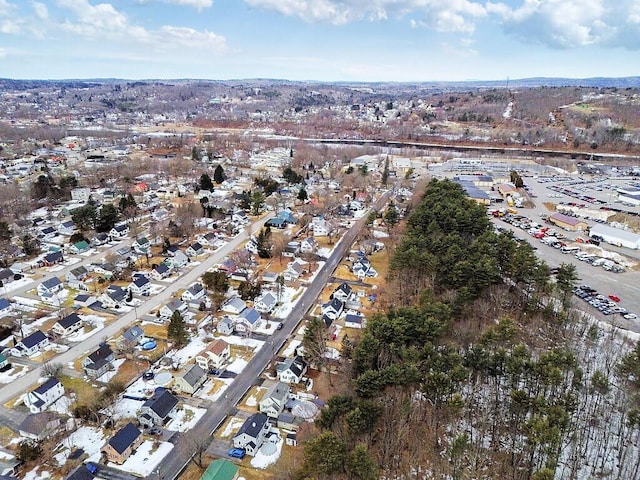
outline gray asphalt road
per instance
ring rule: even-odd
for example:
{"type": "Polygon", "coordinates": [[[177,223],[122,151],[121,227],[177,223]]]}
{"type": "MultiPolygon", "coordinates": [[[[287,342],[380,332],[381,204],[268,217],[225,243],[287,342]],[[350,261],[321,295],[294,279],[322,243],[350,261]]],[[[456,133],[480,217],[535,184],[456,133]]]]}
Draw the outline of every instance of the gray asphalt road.
{"type": "MultiPolygon", "coordinates": [[[[219,262],[246,241],[246,235],[240,234],[232,239],[220,249],[180,277],[176,282],[169,285],[161,292],[139,306],[135,310],[125,314],[95,334],[52,359],[50,361],[64,365],[75,360],[84,353],[95,349],[105,337],[110,339],[122,329],[134,322],[138,316],[145,315],[151,310],[166,302],[179,290],[196,281],[210,268],[219,262]]],[[[0,404],[3,404],[36,383],[41,374],[42,367],[38,367],[25,375],[14,380],[10,384],[0,388],[0,404]]],[[[252,231],[262,226],[272,215],[272,213],[253,223],[252,231]]]]}
{"type": "MultiPolygon", "coordinates": [[[[331,255],[313,281],[303,293],[287,318],[283,323],[283,328],[272,335],[273,345],[267,343],[252,358],[243,371],[227,389],[225,396],[209,408],[207,412],[194,428],[184,436],[200,439],[211,435],[223,422],[233,408],[242,398],[282,346],[296,329],[308,309],[320,294],[331,275],[354,241],[359,232],[366,223],[366,214],[355,223],[343,236],[334,249],[331,255]]],[[[165,480],[175,479],[188,464],[194,453],[194,449],[188,440],[180,441],[172,454],[165,457],[160,467],[159,476],[165,480]]],[[[386,192],[374,205],[375,210],[381,208],[390,197],[391,192],[386,192]]],[[[152,475],[149,480],[155,480],[152,475]]]]}

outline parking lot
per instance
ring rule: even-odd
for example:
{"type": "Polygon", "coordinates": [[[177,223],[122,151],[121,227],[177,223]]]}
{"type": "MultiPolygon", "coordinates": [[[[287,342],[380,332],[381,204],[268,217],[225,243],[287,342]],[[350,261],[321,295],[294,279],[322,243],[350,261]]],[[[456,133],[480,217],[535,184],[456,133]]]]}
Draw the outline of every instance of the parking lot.
{"type": "MultiPolygon", "coordinates": [[[[590,243],[586,233],[581,231],[567,231],[545,222],[545,218],[559,210],[570,216],[578,216],[590,227],[602,223],[607,223],[607,219],[618,211],[635,216],[640,215],[640,207],[619,201],[617,188],[630,189],[640,188],[640,178],[621,175],[621,171],[611,166],[597,174],[548,174],[549,170],[532,168],[527,171],[523,165],[511,165],[521,174],[528,197],[522,203],[525,207],[508,208],[515,213],[493,218],[494,224],[498,227],[513,231],[516,237],[527,241],[534,246],[539,257],[552,268],[557,267],[562,263],[574,264],[582,284],[595,288],[599,295],[606,297],[612,295],[620,299],[616,306],[632,314],[640,314],[640,251],[628,249],[604,243],[597,245],[590,243]],[[504,221],[514,217],[518,220],[514,223],[504,221]]],[[[586,311],[601,319],[640,333],[640,321],[631,317],[626,319],[617,312],[605,314],[591,303],[583,302],[576,297],[576,307],[586,311]]],[[[467,172],[441,169],[440,176],[450,177],[467,172]]],[[[490,205],[489,210],[501,209],[506,213],[507,201],[490,205]]],[[[496,192],[489,192],[492,198],[496,192]]],[[[483,168],[475,165],[476,170],[483,168]]]]}

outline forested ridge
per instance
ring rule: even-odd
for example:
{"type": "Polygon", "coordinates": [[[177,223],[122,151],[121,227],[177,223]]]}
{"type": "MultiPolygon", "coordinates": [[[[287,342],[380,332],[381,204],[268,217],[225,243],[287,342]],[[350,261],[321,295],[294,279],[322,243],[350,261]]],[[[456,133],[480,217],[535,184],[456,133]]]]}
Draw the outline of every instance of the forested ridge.
{"type": "Polygon", "coordinates": [[[577,280],[573,266],[562,265],[556,280],[551,279],[548,267],[536,257],[531,246],[507,234],[495,233],[484,208],[467,198],[460,187],[449,181],[431,180],[420,202],[412,210],[391,260],[386,311],[373,315],[361,336],[343,344],[341,368],[334,382],[336,394],[328,400],[304,448],[304,462],[294,473],[296,478],[403,479],[516,479],[529,480],[605,478],[618,479],[639,479],[638,435],[640,428],[638,393],[640,386],[640,347],[633,345],[627,333],[597,322],[570,308],[571,289],[577,280]]]}

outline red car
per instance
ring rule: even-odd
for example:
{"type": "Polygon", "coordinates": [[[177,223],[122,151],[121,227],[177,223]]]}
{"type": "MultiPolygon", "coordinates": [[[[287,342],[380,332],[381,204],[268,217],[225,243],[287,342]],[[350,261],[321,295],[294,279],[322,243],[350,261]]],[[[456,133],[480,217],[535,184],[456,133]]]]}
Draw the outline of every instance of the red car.
{"type": "Polygon", "coordinates": [[[615,302],[619,302],[621,301],[619,297],[615,295],[611,294],[612,295],[608,295],[608,298],[613,301],[615,302]]]}

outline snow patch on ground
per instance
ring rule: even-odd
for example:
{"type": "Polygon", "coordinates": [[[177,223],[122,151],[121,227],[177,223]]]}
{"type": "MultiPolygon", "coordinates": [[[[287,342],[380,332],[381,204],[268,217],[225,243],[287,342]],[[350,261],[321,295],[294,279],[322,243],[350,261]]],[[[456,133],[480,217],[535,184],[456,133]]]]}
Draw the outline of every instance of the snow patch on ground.
{"type": "Polygon", "coordinates": [[[234,433],[243,425],[244,421],[242,418],[232,417],[223,431],[220,433],[220,437],[224,438],[228,438],[234,433]]]}
{"type": "Polygon", "coordinates": [[[226,370],[239,374],[242,372],[248,363],[247,361],[241,358],[236,358],[226,369],[226,370]]]}
{"type": "Polygon", "coordinates": [[[140,477],[146,477],[152,474],[156,468],[167,454],[173,449],[174,445],[168,442],[164,442],[158,443],[154,441],[144,441],[137,449],[121,466],[110,462],[107,466],[123,471],[128,472],[140,477]]]}
{"type": "Polygon", "coordinates": [[[283,440],[282,436],[279,432],[275,434],[271,434],[256,454],[251,460],[251,464],[254,468],[263,469],[277,462],[282,450],[283,440]],[[269,444],[275,445],[275,452],[269,456],[262,452],[267,448],[272,447],[269,444]]]}
{"type": "Polygon", "coordinates": [[[205,409],[185,405],[182,410],[178,411],[172,421],[166,426],[167,430],[173,431],[184,432],[189,430],[195,426],[199,420],[203,417],[207,410],[205,409]]]}
{"type": "Polygon", "coordinates": [[[290,357],[294,356],[297,347],[301,345],[301,341],[299,340],[294,339],[289,342],[289,343],[286,348],[282,351],[282,356],[286,357],[290,357]]]}
{"type": "Polygon", "coordinates": [[[64,465],[69,455],[73,450],[81,448],[88,456],[88,461],[99,462],[101,457],[100,449],[104,444],[106,440],[102,431],[94,427],[87,427],[83,426],[74,432],[61,442],[63,450],[54,456],[59,465],[64,465]]]}

